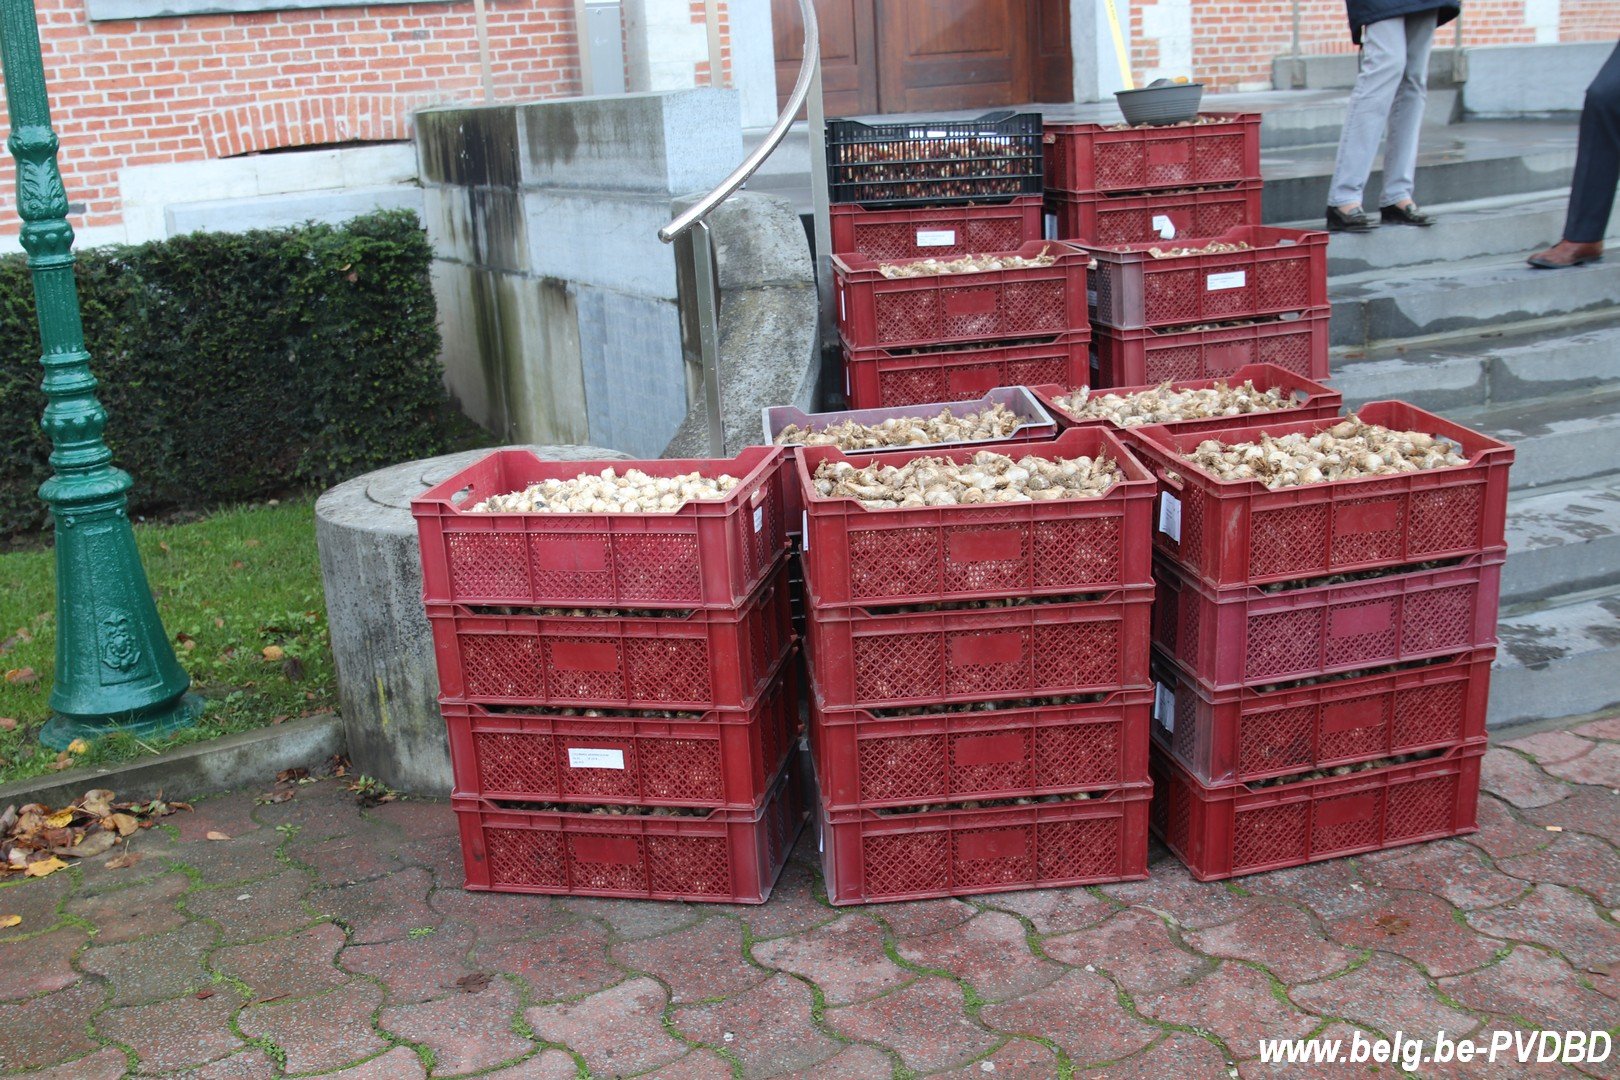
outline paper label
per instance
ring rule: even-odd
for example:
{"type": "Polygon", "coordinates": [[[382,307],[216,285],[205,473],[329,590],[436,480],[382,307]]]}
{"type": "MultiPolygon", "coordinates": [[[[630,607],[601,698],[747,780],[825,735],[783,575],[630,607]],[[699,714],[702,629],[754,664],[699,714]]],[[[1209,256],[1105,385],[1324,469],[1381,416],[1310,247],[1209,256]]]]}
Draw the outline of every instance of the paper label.
{"type": "Polygon", "coordinates": [[[625,768],[623,751],[615,749],[579,748],[569,747],[568,752],[569,768],[585,768],[621,770],[625,768]]]}
{"type": "Polygon", "coordinates": [[[840,321],[847,321],[846,294],[842,291],[839,292],[839,315],[840,321]]]}
{"type": "Polygon", "coordinates": [[[1179,544],[1181,539],[1182,505],[1180,499],[1167,491],[1161,494],[1158,522],[1158,529],[1179,544]]]}
{"type": "Polygon", "coordinates": [[[957,243],[955,230],[918,230],[916,237],[916,246],[921,247],[944,247],[953,246],[957,243]]]}
{"type": "Polygon", "coordinates": [[[801,549],[807,552],[810,548],[810,534],[808,528],[808,515],[807,510],[801,512],[801,549]]]}
{"type": "Polygon", "coordinates": [[[1165,215],[1153,215],[1152,220],[1152,228],[1161,239],[1175,239],[1177,232],[1176,227],[1170,218],[1165,215]]]}
{"type": "Polygon", "coordinates": [[[1207,291],[1218,291],[1244,287],[1246,283],[1246,271],[1239,270],[1208,275],[1206,283],[1207,291]]]}
{"type": "Polygon", "coordinates": [[[1155,688],[1153,709],[1155,719],[1168,732],[1173,733],[1175,728],[1175,701],[1174,694],[1164,684],[1155,682],[1155,688]]]}
{"type": "Polygon", "coordinates": [[[1058,240],[1058,218],[1056,214],[1050,213],[1044,214],[1044,224],[1043,237],[1047,240],[1058,240]]]}
{"type": "Polygon", "coordinates": [[[1088,288],[1087,293],[1087,301],[1090,308],[1096,309],[1098,297],[1097,290],[1092,288],[1088,288]]]}
{"type": "Polygon", "coordinates": [[[763,520],[763,506],[755,508],[753,514],[753,528],[756,533],[761,531],[763,520]]]}

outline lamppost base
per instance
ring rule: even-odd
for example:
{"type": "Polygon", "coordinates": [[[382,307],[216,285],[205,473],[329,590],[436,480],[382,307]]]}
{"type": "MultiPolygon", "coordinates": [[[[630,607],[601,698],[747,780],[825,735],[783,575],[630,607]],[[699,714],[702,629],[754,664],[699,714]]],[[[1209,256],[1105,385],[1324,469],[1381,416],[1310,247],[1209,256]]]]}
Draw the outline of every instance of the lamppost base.
{"type": "Polygon", "coordinates": [[[206,701],[196,693],[187,693],[173,703],[140,716],[124,720],[108,717],[79,717],[54,713],[41,730],[40,741],[46,747],[55,750],[65,750],[74,740],[81,739],[92,742],[112,734],[125,734],[139,738],[160,738],[192,725],[202,714],[206,701]]]}

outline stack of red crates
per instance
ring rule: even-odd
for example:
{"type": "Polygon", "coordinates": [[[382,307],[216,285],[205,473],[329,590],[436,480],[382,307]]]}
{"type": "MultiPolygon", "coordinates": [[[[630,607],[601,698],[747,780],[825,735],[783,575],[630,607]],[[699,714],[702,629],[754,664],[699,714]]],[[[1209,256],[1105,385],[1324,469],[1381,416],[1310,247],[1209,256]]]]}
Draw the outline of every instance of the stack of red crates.
{"type": "Polygon", "coordinates": [[[1339,421],[1331,417],[1235,424],[1215,432],[1133,428],[1134,444],[1162,482],[1155,533],[1153,828],[1201,881],[1219,879],[1467,832],[1474,830],[1490,666],[1493,659],[1511,447],[1401,402],[1377,402],[1357,412],[1365,422],[1441,436],[1461,445],[1465,466],[1269,490],[1257,481],[1222,481],[1184,457],[1206,438],[1230,444],[1325,430],[1339,421]]]}
{"type": "Polygon", "coordinates": [[[849,408],[866,409],[972,399],[995,387],[1084,380],[1087,358],[1083,257],[1065,246],[1061,264],[1035,272],[888,280],[879,273],[880,265],[998,253],[1035,254],[1042,250],[1042,128],[1040,114],[1001,112],[968,121],[923,121],[875,126],[847,120],[829,121],[827,138],[832,246],[849,408]]]}
{"type": "Polygon", "coordinates": [[[999,448],[1012,455],[1070,458],[1105,453],[1119,461],[1126,477],[1099,499],[872,510],[852,499],[822,497],[813,478],[822,462],[901,464],[922,454],[965,462],[983,448],[845,455],[833,447],[802,447],[797,466],[806,509],[802,554],[808,601],[808,658],[812,684],[811,745],[821,797],[823,861],[829,899],[837,905],[1142,878],[1146,873],[1148,638],[1152,596],[1149,529],[1155,483],[1113,432],[1095,429],[1069,431],[1052,442],[999,448]]]}
{"type": "Polygon", "coordinates": [[[730,460],[548,462],[525,450],[498,451],[413,501],[420,536],[426,600],[447,723],[468,888],[517,892],[756,903],[765,901],[808,810],[796,768],[800,694],[790,621],[782,495],[784,453],[755,447],[730,460]],[[489,497],[609,468],[670,477],[693,472],[740,478],[729,497],[659,513],[474,513],[469,508],[489,497]]]}

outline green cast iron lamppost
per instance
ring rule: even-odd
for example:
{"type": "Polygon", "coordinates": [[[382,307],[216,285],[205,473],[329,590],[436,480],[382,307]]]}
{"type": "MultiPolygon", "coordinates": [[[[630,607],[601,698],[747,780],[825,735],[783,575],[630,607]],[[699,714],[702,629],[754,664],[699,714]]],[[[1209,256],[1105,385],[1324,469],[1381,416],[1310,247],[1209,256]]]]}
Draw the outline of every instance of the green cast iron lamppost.
{"type": "Polygon", "coordinates": [[[56,674],[50,701],[53,715],[40,735],[44,745],[61,750],[77,738],[93,739],[119,730],[138,735],[161,734],[192,723],[200,709],[156,611],[126,511],[130,476],[111,464],[112,455],[102,438],[107,416],[97,397],[83,338],[66,195],[56,160],[58,140],[52,129],[33,0],[0,0],[0,53],[11,125],[8,146],[17,163],[17,205],[23,221],[21,239],[32,273],[45,371],[43,389],[48,401],[42,425],[51,440],[53,476],[39,489],[54,518],[57,598],[56,674]]]}

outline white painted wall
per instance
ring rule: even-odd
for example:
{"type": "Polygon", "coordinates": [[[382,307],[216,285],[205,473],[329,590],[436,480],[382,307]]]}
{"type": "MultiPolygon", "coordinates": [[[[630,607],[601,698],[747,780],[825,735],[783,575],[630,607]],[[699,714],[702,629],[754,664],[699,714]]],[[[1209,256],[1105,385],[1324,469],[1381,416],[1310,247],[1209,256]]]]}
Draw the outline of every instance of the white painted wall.
{"type": "Polygon", "coordinates": [[[628,91],[637,92],[689,89],[695,86],[694,64],[708,59],[707,29],[703,22],[693,22],[687,0],[624,0],[623,7],[627,41],[626,73],[628,91]]]}
{"type": "MultiPolygon", "coordinates": [[[[1096,101],[1111,99],[1114,92],[1124,88],[1106,5],[1102,0],[1071,0],[1071,46],[1074,69],[1074,92],[1076,101],[1096,101]]],[[[1115,0],[1115,6],[1129,54],[1130,0],[1115,0]]]]}
{"type": "Polygon", "coordinates": [[[741,103],[741,121],[744,129],[771,126],[778,115],[773,29],[770,3],[766,0],[731,0],[727,6],[731,43],[732,86],[739,92],[741,103]]]}

